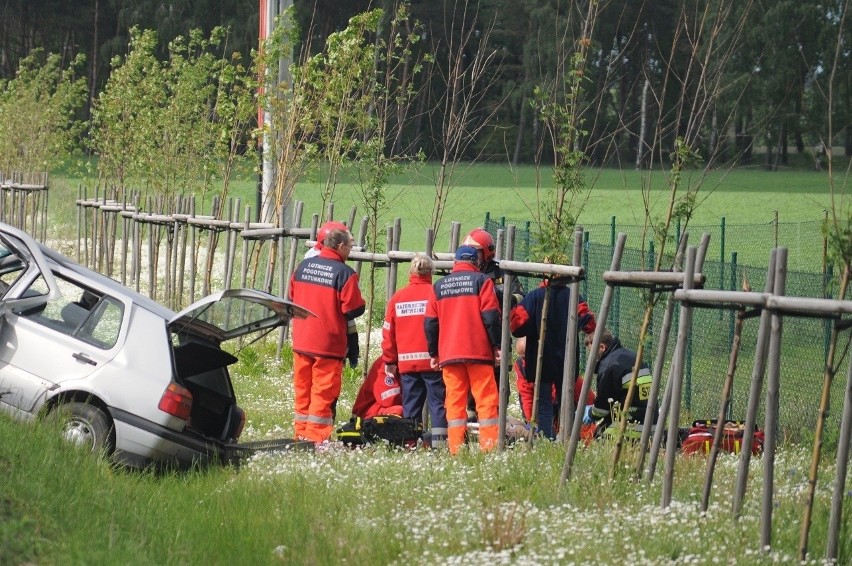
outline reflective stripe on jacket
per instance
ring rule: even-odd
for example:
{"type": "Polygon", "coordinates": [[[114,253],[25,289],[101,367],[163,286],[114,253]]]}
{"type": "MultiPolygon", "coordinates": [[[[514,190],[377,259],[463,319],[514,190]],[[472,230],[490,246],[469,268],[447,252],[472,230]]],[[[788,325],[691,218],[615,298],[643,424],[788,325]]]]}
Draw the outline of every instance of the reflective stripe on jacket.
{"type": "MultiPolygon", "coordinates": [[[[618,339],[614,338],[612,342],[604,352],[597,364],[597,396],[591,413],[596,419],[610,416],[611,406],[617,403],[620,408],[624,406],[636,358],[636,353],[622,346],[618,339]]],[[[630,410],[630,420],[643,422],[648,401],[648,394],[651,378],[649,367],[643,362],[640,367],[637,383],[638,390],[633,397],[630,410]],[[646,391],[643,399],[642,390],[646,391]]]]}
{"type": "Polygon", "coordinates": [[[427,303],[434,295],[431,275],[410,275],[409,285],[396,292],[388,303],[382,330],[382,358],[385,364],[397,364],[400,374],[419,372],[432,371],[424,327],[424,321],[427,303]]]}

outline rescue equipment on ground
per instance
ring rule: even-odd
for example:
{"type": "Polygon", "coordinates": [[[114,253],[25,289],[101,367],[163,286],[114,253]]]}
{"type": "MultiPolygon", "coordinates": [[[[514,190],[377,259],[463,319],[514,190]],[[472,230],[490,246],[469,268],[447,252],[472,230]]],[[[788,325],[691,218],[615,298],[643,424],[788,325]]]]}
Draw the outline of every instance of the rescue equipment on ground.
{"type": "MultiPolygon", "coordinates": [[[[709,454],[711,449],[717,425],[717,420],[702,420],[694,421],[681,445],[681,451],[685,454],[709,454]]],[[[736,454],[740,453],[746,432],[745,425],[742,421],[724,421],[719,449],[720,451],[736,454]]],[[[751,451],[754,456],[762,453],[764,440],[764,432],[756,427],[752,433],[752,442],[751,451]]]]}
{"type": "Polygon", "coordinates": [[[352,417],[349,422],[339,427],[336,432],[338,440],[347,445],[358,446],[373,444],[382,442],[398,446],[414,446],[423,434],[422,424],[410,418],[405,418],[394,415],[377,415],[369,418],[352,417]]]}

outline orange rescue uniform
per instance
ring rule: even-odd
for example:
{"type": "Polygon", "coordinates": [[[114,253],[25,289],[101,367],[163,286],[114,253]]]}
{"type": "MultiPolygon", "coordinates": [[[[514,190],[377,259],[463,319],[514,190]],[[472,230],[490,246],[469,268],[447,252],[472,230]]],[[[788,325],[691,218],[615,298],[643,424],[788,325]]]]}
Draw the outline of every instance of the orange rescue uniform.
{"type": "Polygon", "coordinates": [[[430,357],[439,359],[446,388],[446,410],[448,425],[448,443],[450,452],[456,455],[463,444],[467,427],[467,403],[468,391],[474,396],[479,420],[479,441],[481,450],[486,451],[496,448],[498,437],[498,414],[499,394],[494,378],[495,355],[501,339],[501,316],[493,282],[468,261],[457,261],[451,273],[434,284],[435,296],[428,301],[424,323],[430,357]]]}

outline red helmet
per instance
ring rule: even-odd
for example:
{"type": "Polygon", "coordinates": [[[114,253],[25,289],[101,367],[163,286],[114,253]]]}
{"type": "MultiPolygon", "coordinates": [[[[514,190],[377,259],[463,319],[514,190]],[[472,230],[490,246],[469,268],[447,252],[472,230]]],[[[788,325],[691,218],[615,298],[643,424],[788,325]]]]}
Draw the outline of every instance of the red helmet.
{"type": "Polygon", "coordinates": [[[464,245],[468,245],[483,250],[484,261],[489,261],[493,259],[495,255],[495,244],[493,239],[489,232],[482,228],[476,228],[467,235],[462,243],[464,245]]]}
{"type": "Polygon", "coordinates": [[[329,233],[334,230],[348,230],[347,226],[337,221],[329,221],[320,226],[317,232],[317,236],[316,240],[318,244],[323,244],[324,240],[329,233]]]}

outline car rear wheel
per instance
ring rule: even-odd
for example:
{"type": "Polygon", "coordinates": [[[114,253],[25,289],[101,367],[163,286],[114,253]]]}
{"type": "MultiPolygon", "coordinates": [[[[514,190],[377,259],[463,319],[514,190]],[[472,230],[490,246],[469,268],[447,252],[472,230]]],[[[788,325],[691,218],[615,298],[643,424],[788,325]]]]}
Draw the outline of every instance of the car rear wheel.
{"type": "Polygon", "coordinates": [[[74,444],[94,453],[102,453],[109,455],[113,452],[115,445],[114,431],[110,417],[98,407],[88,403],[70,402],[59,407],[62,420],[62,434],[66,440],[74,444]]]}

